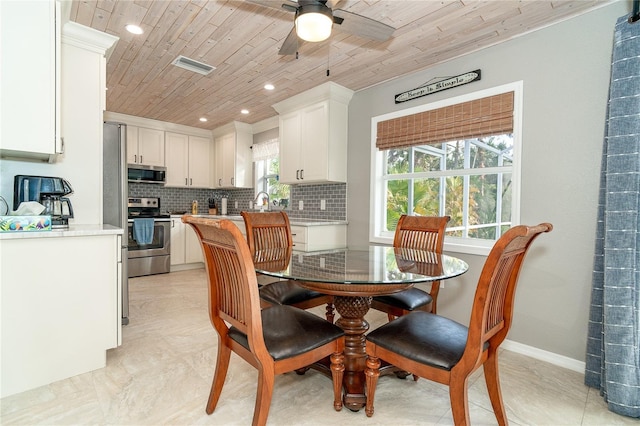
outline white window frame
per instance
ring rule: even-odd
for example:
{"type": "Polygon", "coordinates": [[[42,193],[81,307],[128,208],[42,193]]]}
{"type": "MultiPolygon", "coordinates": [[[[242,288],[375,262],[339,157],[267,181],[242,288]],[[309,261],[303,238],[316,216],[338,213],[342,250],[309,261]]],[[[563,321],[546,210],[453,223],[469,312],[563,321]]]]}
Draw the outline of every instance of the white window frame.
{"type": "MultiPolygon", "coordinates": [[[[384,152],[378,150],[376,146],[377,126],[379,122],[419,113],[508,92],[514,92],[513,131],[512,199],[512,226],[518,225],[520,220],[522,134],[522,103],[523,81],[515,82],[438,101],[378,116],[372,118],[371,126],[371,156],[369,241],[373,243],[393,244],[394,231],[385,231],[386,187],[383,177],[385,158],[384,152]]],[[[487,255],[495,241],[445,236],[444,251],[481,255],[487,255]]],[[[462,169],[460,174],[465,175],[462,169]]]]}

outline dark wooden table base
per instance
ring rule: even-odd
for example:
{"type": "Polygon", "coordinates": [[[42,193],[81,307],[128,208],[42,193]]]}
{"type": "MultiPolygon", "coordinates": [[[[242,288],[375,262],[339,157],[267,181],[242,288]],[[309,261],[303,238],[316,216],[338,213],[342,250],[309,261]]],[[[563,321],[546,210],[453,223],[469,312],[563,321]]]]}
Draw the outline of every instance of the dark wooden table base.
{"type": "Polygon", "coordinates": [[[344,406],[353,411],[357,411],[364,407],[366,402],[365,389],[365,377],[364,372],[366,360],[366,333],[369,329],[369,324],[364,318],[370,307],[372,296],[334,296],[334,305],[340,317],[335,323],[345,331],[345,372],[343,382],[344,387],[343,400],[344,406]]]}

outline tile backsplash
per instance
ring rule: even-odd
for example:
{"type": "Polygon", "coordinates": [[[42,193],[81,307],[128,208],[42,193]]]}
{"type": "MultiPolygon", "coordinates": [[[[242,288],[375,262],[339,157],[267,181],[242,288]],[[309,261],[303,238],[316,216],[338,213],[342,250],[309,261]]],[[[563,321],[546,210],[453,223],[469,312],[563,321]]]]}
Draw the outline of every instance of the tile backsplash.
{"type": "MultiPolygon", "coordinates": [[[[148,196],[161,198],[161,212],[172,211],[185,211],[190,212],[192,200],[197,200],[200,214],[208,214],[208,199],[213,197],[219,210],[221,204],[220,200],[224,197],[228,198],[227,211],[228,215],[239,215],[242,210],[247,210],[255,197],[255,189],[232,189],[218,190],[165,187],[157,185],[140,183],[129,183],[129,197],[141,197],[148,196]],[[237,201],[238,208],[234,207],[237,201]]],[[[324,220],[346,220],[346,183],[338,183],[334,184],[304,185],[291,185],[291,201],[290,206],[286,211],[290,218],[324,220]],[[321,200],[325,200],[325,210],[321,210],[321,200]],[[303,201],[303,210],[299,210],[299,201],[303,201]]]]}

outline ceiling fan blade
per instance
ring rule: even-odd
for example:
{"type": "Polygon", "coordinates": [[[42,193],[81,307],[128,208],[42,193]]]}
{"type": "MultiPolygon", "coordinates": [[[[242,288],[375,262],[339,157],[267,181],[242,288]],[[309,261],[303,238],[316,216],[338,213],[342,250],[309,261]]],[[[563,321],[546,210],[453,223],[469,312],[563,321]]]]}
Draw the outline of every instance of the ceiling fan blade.
{"type": "Polygon", "coordinates": [[[297,1],[289,0],[244,0],[247,2],[256,4],[267,7],[289,11],[295,12],[298,7],[297,1]]]}
{"type": "Polygon", "coordinates": [[[334,23],[338,25],[337,28],[348,33],[362,37],[380,41],[385,41],[389,39],[395,30],[395,28],[370,18],[340,9],[333,10],[333,12],[334,19],[334,23]]]}
{"type": "Polygon", "coordinates": [[[297,35],[295,30],[295,26],[294,26],[284,41],[278,53],[280,55],[291,55],[295,54],[298,50],[298,46],[301,41],[299,39],[297,35]]]}
{"type": "Polygon", "coordinates": [[[335,7],[343,0],[327,0],[325,5],[331,9],[337,8],[335,7]]]}

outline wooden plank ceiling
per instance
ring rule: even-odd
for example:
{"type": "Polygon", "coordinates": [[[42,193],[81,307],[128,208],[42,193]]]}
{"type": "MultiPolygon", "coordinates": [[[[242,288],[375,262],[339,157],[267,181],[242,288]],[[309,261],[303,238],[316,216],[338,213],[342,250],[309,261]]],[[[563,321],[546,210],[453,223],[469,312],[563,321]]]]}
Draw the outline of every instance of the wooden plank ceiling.
{"type": "Polygon", "coordinates": [[[303,44],[299,49],[299,57],[278,55],[278,51],[293,25],[294,14],[286,11],[237,0],[224,1],[220,0],[73,0],[70,20],[120,37],[107,63],[107,110],[211,130],[235,120],[251,124],[276,115],[271,105],[327,81],[332,81],[356,91],[507,40],[609,3],[604,0],[547,1],[405,0],[341,0],[336,7],[377,20],[396,28],[391,40],[378,42],[347,34],[336,28],[326,42],[303,44]],[[214,66],[216,70],[206,77],[170,64],[180,55],[214,66]],[[133,36],[123,28],[131,23],[141,26],[145,34],[133,36]],[[275,85],[273,92],[262,88],[267,82],[275,85]],[[249,115],[240,114],[240,109],[249,109],[249,115]],[[207,123],[200,122],[199,117],[207,117],[207,123]]]}

